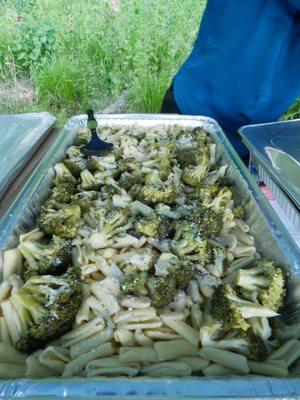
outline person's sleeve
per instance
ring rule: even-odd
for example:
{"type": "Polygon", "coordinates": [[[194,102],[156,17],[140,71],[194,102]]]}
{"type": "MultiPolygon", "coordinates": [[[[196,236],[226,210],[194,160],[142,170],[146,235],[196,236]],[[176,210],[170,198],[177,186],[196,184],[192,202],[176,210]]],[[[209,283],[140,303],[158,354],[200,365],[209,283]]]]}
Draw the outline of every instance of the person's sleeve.
{"type": "Polygon", "coordinates": [[[300,0],[288,0],[290,4],[291,3],[297,10],[300,10],[300,0]]]}

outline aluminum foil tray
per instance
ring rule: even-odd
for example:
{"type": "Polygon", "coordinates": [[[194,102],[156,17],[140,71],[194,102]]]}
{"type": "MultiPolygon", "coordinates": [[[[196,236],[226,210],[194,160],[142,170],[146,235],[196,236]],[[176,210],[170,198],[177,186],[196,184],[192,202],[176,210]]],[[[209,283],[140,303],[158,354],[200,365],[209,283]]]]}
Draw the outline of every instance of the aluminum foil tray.
{"type": "Polygon", "coordinates": [[[298,120],[286,121],[271,123],[243,126],[239,131],[243,141],[253,155],[266,171],[271,178],[276,182],[291,200],[298,209],[300,214],[300,119],[298,120]]]}
{"type": "Polygon", "coordinates": [[[263,165],[257,161],[256,162],[258,174],[258,178],[260,182],[264,182],[269,189],[287,217],[290,222],[296,230],[300,233],[300,213],[298,209],[295,205],[287,195],[270,175],[263,165]]]}
{"type": "Polygon", "coordinates": [[[42,113],[37,113],[10,115],[4,115],[0,116],[0,199],[4,194],[6,189],[37,149],[40,144],[56,121],[56,118],[46,112],[40,112],[42,113]]]}
{"type": "MultiPolygon", "coordinates": [[[[245,377],[208,378],[166,379],[134,378],[64,379],[0,381],[0,398],[70,398],[133,399],[137,400],[150,399],[206,399],[277,398],[294,399],[300,396],[300,376],[291,376],[285,379],[278,379],[252,375],[245,377]]],[[[294,288],[300,275],[300,255],[298,249],[257,186],[216,122],[211,118],[201,117],[135,114],[137,115],[96,115],[100,127],[113,126],[136,126],[147,127],[161,125],[168,127],[175,124],[188,128],[200,126],[210,133],[217,144],[217,153],[221,162],[229,165],[227,175],[234,187],[238,201],[244,204],[247,221],[255,238],[258,251],[267,257],[276,261],[290,274],[289,285],[294,288]]],[[[86,124],[86,116],[79,116],[71,118],[52,147],[43,159],[0,224],[0,249],[6,249],[17,244],[19,234],[33,227],[35,217],[43,200],[47,195],[54,176],[53,164],[64,158],[65,149],[71,144],[78,129],[86,124]]],[[[300,299],[296,297],[297,291],[291,289],[287,307],[289,311],[294,304],[300,303],[300,299]]],[[[297,314],[290,313],[286,314],[294,319],[297,314]]]]}

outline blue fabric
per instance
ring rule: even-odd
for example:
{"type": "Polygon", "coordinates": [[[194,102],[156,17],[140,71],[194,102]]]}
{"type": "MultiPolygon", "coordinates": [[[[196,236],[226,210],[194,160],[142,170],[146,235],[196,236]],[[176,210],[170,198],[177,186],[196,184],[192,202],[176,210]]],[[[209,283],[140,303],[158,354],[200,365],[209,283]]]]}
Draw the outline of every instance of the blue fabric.
{"type": "Polygon", "coordinates": [[[242,144],[237,133],[238,128],[247,124],[275,121],[281,116],[300,94],[300,0],[209,0],[207,5],[192,53],[174,78],[174,94],[176,102],[182,114],[205,115],[216,119],[223,128],[241,156],[245,155],[245,148],[242,144]]]}

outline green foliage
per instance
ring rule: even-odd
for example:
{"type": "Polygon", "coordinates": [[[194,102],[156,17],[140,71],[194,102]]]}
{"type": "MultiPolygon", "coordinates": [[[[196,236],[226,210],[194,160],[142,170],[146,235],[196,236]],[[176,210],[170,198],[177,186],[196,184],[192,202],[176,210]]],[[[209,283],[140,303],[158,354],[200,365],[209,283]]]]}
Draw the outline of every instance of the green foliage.
{"type": "MultiPolygon", "coordinates": [[[[117,8],[113,8],[111,0],[1,0],[0,5],[1,18],[0,31],[0,77],[14,84],[7,63],[11,56],[11,43],[20,43],[20,49],[14,52],[15,64],[29,69],[34,63],[34,68],[44,66],[37,72],[33,70],[29,71],[32,85],[37,94],[37,100],[30,104],[24,104],[23,112],[47,110],[64,119],[72,114],[81,113],[88,105],[97,110],[106,108],[119,99],[123,99],[120,109],[128,112],[159,112],[164,94],[177,70],[190,53],[199,25],[200,20],[207,0],[120,0],[117,8]],[[43,25],[42,32],[46,32],[46,48],[55,57],[50,59],[47,55],[47,63],[43,63],[44,44],[39,52],[34,39],[41,37],[36,27],[44,20],[50,21],[53,26],[57,27],[55,55],[48,39],[52,34],[48,24],[43,25]],[[31,35],[29,39],[20,39],[18,20],[19,16],[25,20],[31,35]],[[25,58],[17,59],[25,51],[25,58]]],[[[20,105],[12,98],[12,104],[0,104],[0,112],[11,111],[20,110],[20,105]]],[[[284,118],[296,118],[299,113],[299,102],[286,114],[284,118]]]]}
{"type": "Polygon", "coordinates": [[[19,26],[19,32],[12,45],[12,50],[17,66],[26,69],[36,69],[45,65],[56,49],[56,31],[54,27],[50,22],[43,20],[34,23],[30,21],[25,22],[19,26]]]}

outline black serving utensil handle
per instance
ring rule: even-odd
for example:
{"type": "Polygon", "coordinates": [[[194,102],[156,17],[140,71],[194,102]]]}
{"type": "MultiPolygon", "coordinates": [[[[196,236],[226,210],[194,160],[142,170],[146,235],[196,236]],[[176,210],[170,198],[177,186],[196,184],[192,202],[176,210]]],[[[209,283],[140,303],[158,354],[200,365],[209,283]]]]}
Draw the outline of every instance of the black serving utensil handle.
{"type": "Polygon", "coordinates": [[[111,143],[106,142],[100,139],[97,133],[97,129],[98,125],[96,118],[95,120],[94,111],[90,108],[87,112],[88,118],[87,122],[87,126],[91,131],[91,139],[90,141],[82,150],[84,154],[92,156],[93,155],[98,156],[102,156],[108,153],[113,150],[113,144],[111,143]]]}

